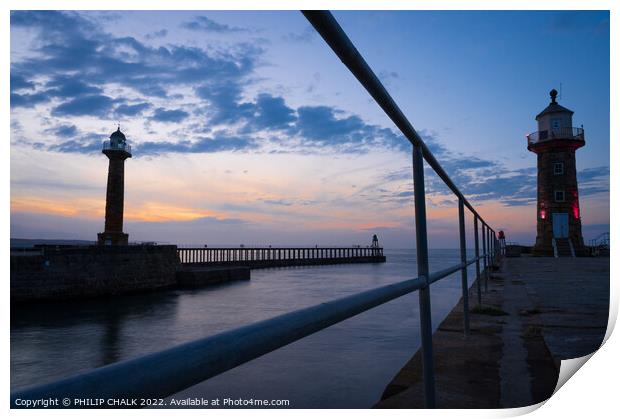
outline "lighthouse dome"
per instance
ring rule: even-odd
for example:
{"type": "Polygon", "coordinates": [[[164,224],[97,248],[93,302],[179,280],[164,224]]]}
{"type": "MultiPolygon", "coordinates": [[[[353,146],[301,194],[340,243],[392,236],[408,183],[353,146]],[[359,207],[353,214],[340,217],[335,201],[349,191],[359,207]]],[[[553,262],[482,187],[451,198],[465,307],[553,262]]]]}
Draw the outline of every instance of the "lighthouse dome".
{"type": "Polygon", "coordinates": [[[565,114],[569,119],[574,112],[573,111],[562,106],[557,103],[556,98],[558,93],[556,89],[552,89],[550,92],[551,101],[549,105],[542,111],[536,116],[536,120],[540,121],[544,116],[552,114],[565,114]]]}
{"type": "Polygon", "coordinates": [[[126,140],[126,138],[124,134],[120,131],[120,127],[118,127],[116,131],[111,134],[110,138],[111,140],[115,140],[118,142],[125,142],[126,140]]]}

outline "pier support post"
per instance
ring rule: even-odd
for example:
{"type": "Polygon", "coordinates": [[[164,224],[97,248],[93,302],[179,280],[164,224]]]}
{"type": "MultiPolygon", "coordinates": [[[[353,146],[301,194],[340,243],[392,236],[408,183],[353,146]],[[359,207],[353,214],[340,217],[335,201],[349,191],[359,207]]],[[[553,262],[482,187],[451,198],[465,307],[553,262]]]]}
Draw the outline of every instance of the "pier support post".
{"type": "Polygon", "coordinates": [[[478,300],[478,306],[481,307],[481,286],[480,269],[479,234],[479,230],[478,217],[474,214],[474,230],[475,234],[474,237],[475,247],[476,269],[477,296],[478,300]]]}
{"type": "Polygon", "coordinates": [[[413,145],[413,172],[415,215],[415,224],[416,244],[418,277],[422,279],[427,283],[418,291],[419,299],[422,364],[426,408],[435,408],[435,388],[434,365],[432,341],[432,326],[429,276],[428,253],[427,232],[425,202],[424,167],[423,152],[421,146],[413,145]]]}
{"type": "Polygon", "coordinates": [[[463,313],[464,333],[465,337],[468,337],[470,333],[469,316],[468,284],[466,260],[466,239],[465,226],[464,203],[462,198],[460,198],[458,207],[459,209],[459,224],[460,246],[460,258],[462,266],[461,271],[462,296],[463,302],[463,313]]]}

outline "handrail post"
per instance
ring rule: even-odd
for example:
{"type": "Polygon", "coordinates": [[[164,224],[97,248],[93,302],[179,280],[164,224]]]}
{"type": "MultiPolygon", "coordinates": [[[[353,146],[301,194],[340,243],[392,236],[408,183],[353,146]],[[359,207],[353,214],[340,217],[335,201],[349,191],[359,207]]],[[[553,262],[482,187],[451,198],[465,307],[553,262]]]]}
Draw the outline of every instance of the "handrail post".
{"type": "Polygon", "coordinates": [[[488,265],[487,242],[487,237],[488,237],[486,224],[483,221],[482,226],[482,234],[483,256],[484,271],[485,283],[485,292],[488,292],[488,283],[487,279],[488,273],[488,265]]]}
{"type": "Polygon", "coordinates": [[[492,262],[491,257],[491,241],[490,239],[491,235],[491,231],[490,227],[487,226],[487,233],[486,237],[487,241],[487,274],[485,280],[485,291],[488,291],[488,282],[490,278],[491,266],[492,262]]]}
{"type": "Polygon", "coordinates": [[[463,305],[463,314],[464,334],[466,338],[470,333],[469,316],[469,299],[466,259],[466,242],[465,223],[464,206],[463,199],[459,198],[459,203],[458,207],[459,211],[459,224],[460,246],[460,257],[462,266],[461,271],[461,278],[463,305]]]}
{"type": "Polygon", "coordinates": [[[415,215],[415,227],[418,277],[423,279],[426,284],[418,291],[419,299],[420,326],[422,357],[422,366],[424,382],[425,404],[426,408],[435,408],[435,388],[434,365],[432,341],[432,330],[431,307],[429,280],[428,251],[426,218],[423,155],[422,148],[418,145],[413,147],[413,172],[415,215]]]}
{"type": "Polygon", "coordinates": [[[478,306],[481,307],[481,285],[480,270],[479,235],[479,230],[478,217],[474,214],[474,229],[475,233],[474,237],[475,245],[476,269],[477,294],[478,300],[478,306]]]}
{"type": "Polygon", "coordinates": [[[492,253],[491,251],[492,259],[492,265],[495,265],[495,233],[492,229],[491,234],[491,243],[492,253]]]}
{"type": "Polygon", "coordinates": [[[490,239],[491,249],[492,249],[491,254],[491,265],[494,266],[495,266],[495,231],[491,229],[490,235],[491,235],[490,239]]]}

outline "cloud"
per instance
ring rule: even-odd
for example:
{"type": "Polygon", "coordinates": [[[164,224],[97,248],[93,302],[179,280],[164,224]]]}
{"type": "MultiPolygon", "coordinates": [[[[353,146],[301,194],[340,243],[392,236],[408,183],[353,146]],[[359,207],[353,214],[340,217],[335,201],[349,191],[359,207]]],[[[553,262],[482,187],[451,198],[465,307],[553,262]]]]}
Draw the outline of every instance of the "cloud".
{"type": "Polygon", "coordinates": [[[71,140],[50,146],[49,146],[48,150],[52,151],[64,153],[72,153],[91,154],[100,153],[102,144],[101,141],[94,139],[85,139],[83,140],[71,140]]]}
{"type": "Polygon", "coordinates": [[[396,196],[399,197],[412,197],[413,195],[413,191],[402,191],[404,192],[397,193],[396,196]]]}
{"type": "Polygon", "coordinates": [[[52,97],[68,98],[72,98],[83,95],[97,95],[102,93],[102,89],[96,86],[90,85],[78,80],[74,77],[63,75],[58,75],[53,79],[46,83],[46,85],[49,89],[44,92],[52,97]]]}
{"type": "Polygon", "coordinates": [[[151,107],[150,103],[143,102],[131,105],[124,104],[120,105],[114,109],[114,113],[118,115],[127,116],[135,116],[140,114],[151,107]]]}
{"type": "Polygon", "coordinates": [[[28,94],[24,94],[10,93],[10,102],[11,108],[21,108],[19,107],[27,108],[31,108],[40,103],[47,102],[49,99],[49,95],[42,93],[28,94]]]}
{"type": "Polygon", "coordinates": [[[609,166],[600,166],[598,167],[584,169],[578,172],[578,178],[580,182],[588,182],[596,180],[601,180],[610,176],[610,171],[609,166]]]}
{"type": "MultiPolygon", "coordinates": [[[[78,13],[46,11],[38,12],[16,11],[11,13],[11,28],[23,27],[38,33],[36,47],[11,63],[11,108],[34,107],[41,103],[53,102],[51,117],[88,115],[102,117],[116,116],[135,117],[154,109],[148,120],[185,125],[175,139],[162,141],[151,140],[134,144],[135,155],[163,155],[174,153],[259,152],[300,153],[365,153],[375,150],[394,150],[410,154],[411,144],[397,130],[368,123],[360,116],[329,105],[291,107],[282,96],[259,91],[252,97],[248,97],[255,70],[265,51],[255,44],[241,43],[212,50],[171,44],[153,47],[132,37],[118,37],[105,31],[105,26],[78,13]],[[197,102],[190,112],[175,102],[174,92],[178,87],[191,90],[189,96],[197,102]],[[123,97],[112,97],[110,86],[123,89],[123,97]]],[[[473,201],[495,200],[509,206],[528,205],[536,201],[536,168],[508,169],[499,162],[449,151],[434,133],[420,129],[419,134],[456,184],[473,201]]],[[[356,194],[373,194],[385,203],[411,201],[411,169],[406,167],[401,170],[387,173],[375,189],[356,188],[356,194]]],[[[79,130],[72,130],[69,125],[58,122],[49,132],[63,139],[45,147],[55,151],[77,153],[99,152],[100,142],[91,136],[78,137],[79,130]]],[[[581,196],[609,190],[609,167],[589,168],[579,172],[581,196]]],[[[238,32],[245,30],[216,22],[202,15],[183,25],[192,30],[217,33],[238,32]]],[[[450,192],[440,179],[428,172],[428,193],[437,196],[438,203],[450,192]]],[[[301,35],[288,37],[293,41],[309,41],[315,32],[309,25],[301,35]]],[[[379,74],[385,80],[399,78],[397,73],[385,71],[379,74]]],[[[150,33],[151,37],[168,35],[161,30],[150,33]]],[[[282,202],[265,200],[267,205],[286,205],[282,202]]],[[[41,142],[29,141],[33,146],[42,147],[41,142]]]]}
{"type": "Polygon", "coordinates": [[[262,201],[262,202],[269,205],[284,206],[291,206],[294,204],[291,201],[282,199],[266,199],[262,201]]]}
{"type": "Polygon", "coordinates": [[[10,79],[10,89],[12,93],[14,90],[27,89],[32,89],[36,86],[33,82],[26,80],[23,76],[11,74],[10,79]]]}
{"type": "Polygon", "coordinates": [[[171,109],[157,108],[154,112],[150,119],[155,121],[162,122],[178,123],[184,121],[190,114],[180,109],[171,109]]]}
{"type": "Polygon", "coordinates": [[[392,82],[400,78],[399,74],[397,73],[398,72],[392,71],[383,70],[378,73],[378,77],[385,86],[391,86],[392,82]]]}
{"type": "Polygon", "coordinates": [[[211,83],[200,86],[195,89],[196,94],[201,98],[206,100],[211,105],[205,109],[207,114],[213,124],[233,123],[237,122],[241,119],[246,119],[252,116],[253,107],[248,103],[239,103],[241,99],[241,86],[236,81],[228,84],[219,84],[211,83]]]}
{"type": "Polygon", "coordinates": [[[295,111],[286,105],[283,97],[275,97],[269,94],[262,93],[257,97],[251,120],[251,125],[258,129],[285,129],[290,128],[290,124],[296,121],[295,111]]]}
{"type": "Polygon", "coordinates": [[[113,102],[113,99],[104,95],[87,95],[85,96],[81,96],[63,103],[52,110],[52,115],[57,117],[68,116],[90,116],[107,117],[111,110],[113,102]]]}
{"type": "MultiPolygon", "coordinates": [[[[98,87],[86,84],[71,77],[61,75],[49,81],[45,84],[46,89],[30,94],[23,94],[11,93],[11,107],[32,107],[40,103],[44,103],[56,98],[66,99],[67,98],[75,98],[88,95],[95,96],[99,95],[103,91],[98,87]]],[[[24,76],[17,74],[11,74],[11,90],[21,90],[25,88],[34,89],[35,85],[33,82],[27,80],[24,76]]]]}
{"type": "Polygon", "coordinates": [[[581,197],[600,193],[608,193],[610,189],[610,178],[609,180],[610,173],[609,166],[601,166],[599,167],[589,168],[579,171],[577,175],[579,186],[579,193],[581,197]]]}
{"type": "Polygon", "coordinates": [[[301,33],[297,33],[291,32],[287,34],[282,37],[285,41],[309,43],[317,34],[316,30],[312,26],[308,25],[301,33]]]}
{"type": "Polygon", "coordinates": [[[74,125],[61,125],[56,127],[45,130],[45,132],[50,133],[59,137],[67,138],[74,137],[78,134],[78,128],[74,125]]]}
{"type": "MultiPolygon", "coordinates": [[[[77,12],[12,12],[12,27],[26,27],[38,33],[38,42],[30,55],[26,55],[12,63],[11,69],[16,85],[31,87],[34,79],[47,78],[42,90],[32,93],[14,92],[11,98],[13,107],[33,107],[41,103],[60,100],[52,109],[51,117],[68,116],[127,117],[137,116],[150,109],[155,98],[163,98],[172,103],[169,93],[175,86],[192,87],[197,98],[202,101],[193,112],[200,117],[200,123],[193,122],[177,147],[167,143],[157,149],[177,152],[218,151],[232,147],[236,151],[241,151],[244,145],[253,151],[275,147],[278,152],[318,152],[365,153],[374,147],[408,149],[408,142],[392,130],[365,123],[358,115],[348,115],[332,106],[301,106],[297,110],[287,105],[284,97],[260,92],[251,100],[244,99],[243,92],[262,52],[258,46],[242,43],[218,52],[210,52],[197,48],[174,45],[154,48],[144,44],[132,37],[114,37],[77,12]],[[213,128],[226,130],[225,137],[244,140],[235,142],[203,142],[204,134],[212,135],[213,128]],[[132,89],[135,94],[112,98],[107,85],[132,89]]],[[[160,106],[153,111],[150,120],[171,123],[181,123],[192,116],[186,110],[160,106]]],[[[228,30],[232,28],[204,19],[197,19],[212,30],[228,30]]],[[[90,151],[88,146],[82,148],[69,144],[56,144],[56,150],[90,151]]]]}
{"type": "Polygon", "coordinates": [[[409,142],[401,135],[390,129],[366,123],[357,115],[343,116],[344,112],[336,108],[328,106],[302,106],[297,109],[298,118],[292,129],[300,138],[302,146],[313,148],[324,148],[329,152],[337,151],[344,153],[364,153],[374,148],[404,150],[409,150],[409,142]]]}
{"type": "Polygon", "coordinates": [[[159,155],[171,153],[210,153],[228,151],[242,151],[257,148],[258,144],[252,139],[248,137],[231,137],[222,136],[218,137],[205,137],[201,138],[196,141],[183,140],[178,142],[169,142],[165,141],[157,142],[145,142],[138,144],[135,148],[137,156],[142,155],[159,155]]]}
{"type": "MultiPolygon", "coordinates": [[[[522,206],[534,204],[537,199],[537,167],[531,167],[516,169],[509,169],[499,162],[451,152],[443,146],[433,134],[421,130],[420,134],[446,172],[465,196],[472,202],[495,201],[507,206],[522,206]]],[[[412,176],[410,166],[384,174],[378,184],[370,188],[373,195],[383,202],[401,204],[401,199],[412,195],[412,176]],[[382,189],[391,184],[392,188],[382,189]],[[391,191],[397,189],[396,193],[391,191]]],[[[609,191],[609,166],[599,166],[578,171],[579,191],[581,197],[609,191]]],[[[431,196],[452,196],[451,192],[431,168],[427,168],[425,175],[426,193],[431,196]]]]}
{"type": "Polygon", "coordinates": [[[168,32],[166,29],[161,29],[161,30],[153,32],[150,33],[145,36],[147,40],[148,39],[151,39],[162,38],[167,36],[168,32]]]}
{"type": "MultiPolygon", "coordinates": [[[[11,73],[16,81],[31,83],[34,77],[44,75],[54,80],[68,82],[77,80],[84,86],[101,86],[112,83],[133,89],[137,93],[149,97],[166,97],[170,88],[179,85],[195,85],[207,80],[224,86],[239,82],[254,69],[256,59],[262,50],[255,45],[241,43],[225,51],[209,53],[200,48],[175,45],[150,47],[131,37],[117,37],[105,32],[92,21],[74,12],[40,11],[13,11],[11,15],[11,28],[21,27],[33,30],[37,34],[37,42],[30,55],[11,63],[11,73]]],[[[15,103],[19,106],[27,106],[44,101],[43,97],[29,98],[15,97],[15,103]]],[[[78,94],[97,93],[91,90],[78,94]]],[[[52,98],[51,91],[47,100],[52,98]]]]}
{"type": "Polygon", "coordinates": [[[204,16],[197,16],[192,20],[188,22],[183,23],[182,26],[184,28],[196,31],[209,32],[220,33],[224,33],[243,32],[248,30],[244,28],[230,26],[226,24],[222,24],[215,21],[204,16]]]}
{"type": "Polygon", "coordinates": [[[349,137],[363,129],[364,124],[359,116],[351,116],[344,118],[337,118],[333,108],[326,106],[306,106],[298,108],[299,119],[296,126],[302,136],[312,141],[323,143],[332,143],[345,142],[349,141],[349,137]]]}

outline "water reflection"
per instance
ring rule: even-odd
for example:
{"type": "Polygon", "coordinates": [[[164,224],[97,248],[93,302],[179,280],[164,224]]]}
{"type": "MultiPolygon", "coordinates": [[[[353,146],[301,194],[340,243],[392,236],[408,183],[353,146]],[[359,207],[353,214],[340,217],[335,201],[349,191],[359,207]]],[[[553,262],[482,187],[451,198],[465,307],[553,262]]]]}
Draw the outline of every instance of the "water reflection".
{"type": "MultiPolygon", "coordinates": [[[[413,277],[416,271],[413,251],[390,251],[387,264],[338,265],[254,270],[252,280],[223,284],[206,289],[168,291],[143,295],[126,296],[80,302],[49,303],[11,308],[11,389],[52,381],[100,366],[160,350],[222,331],[363,290],[413,277]]],[[[417,294],[413,293],[374,309],[301,340],[184,391],[179,396],[222,397],[286,398],[291,400],[291,407],[369,407],[377,400],[387,383],[411,356],[418,346],[417,294]]],[[[461,278],[457,275],[433,285],[432,298],[433,322],[435,328],[459,299],[461,278]]],[[[431,251],[431,269],[436,270],[458,262],[458,251],[431,251]]]]}

